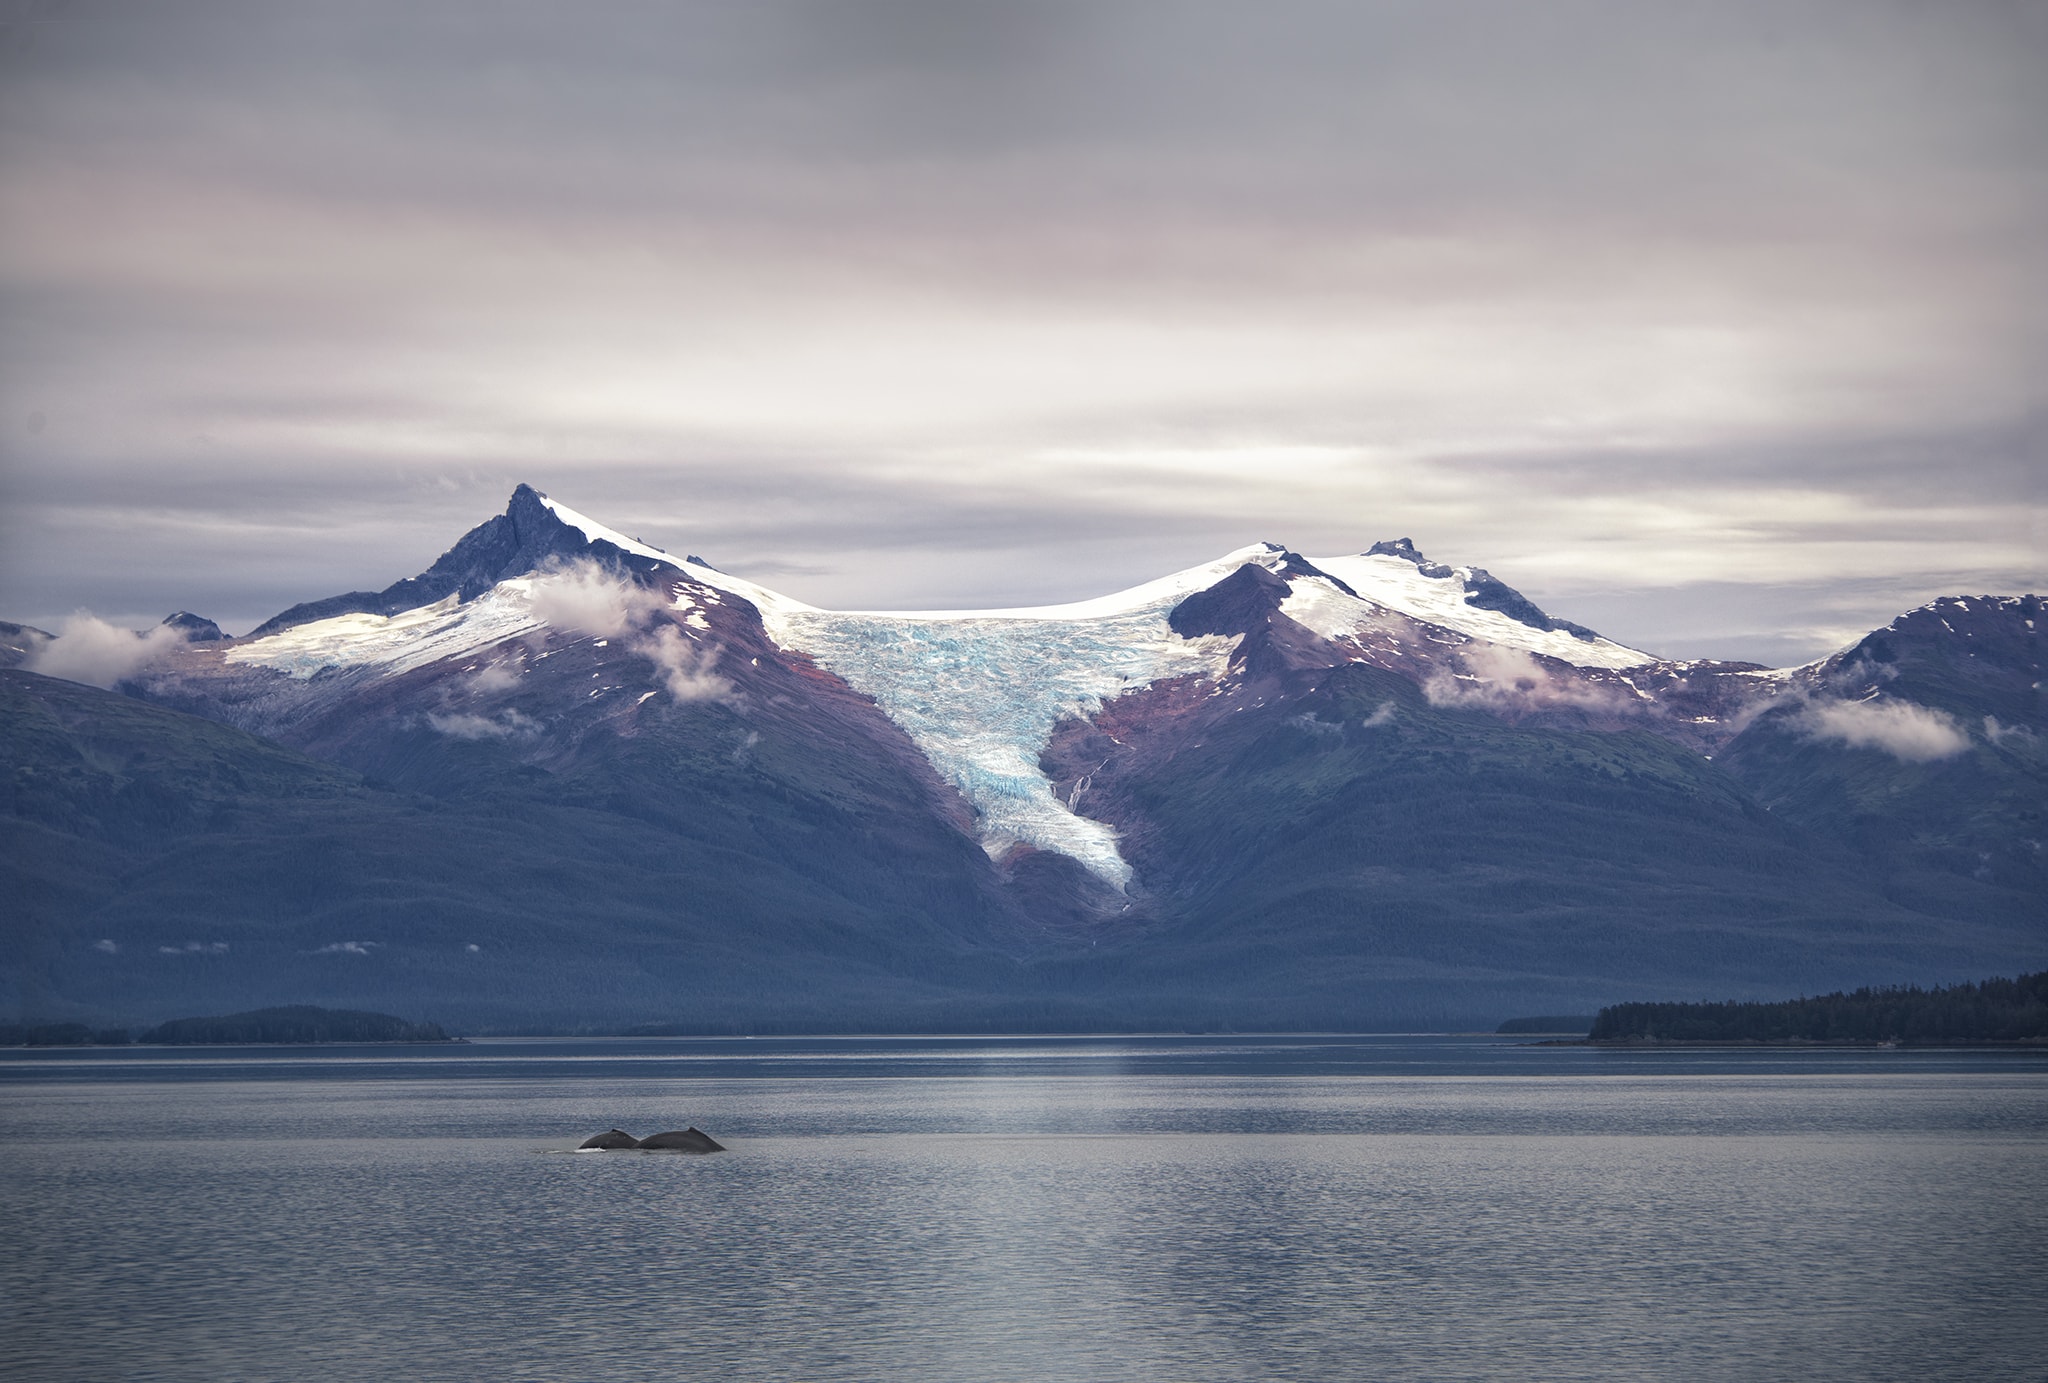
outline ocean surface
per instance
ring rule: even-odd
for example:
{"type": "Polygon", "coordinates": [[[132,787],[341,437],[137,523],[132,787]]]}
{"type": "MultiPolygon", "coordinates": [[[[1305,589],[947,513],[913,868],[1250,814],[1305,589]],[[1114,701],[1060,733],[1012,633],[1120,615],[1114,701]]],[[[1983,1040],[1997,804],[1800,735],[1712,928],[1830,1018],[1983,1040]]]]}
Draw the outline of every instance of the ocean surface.
{"type": "Polygon", "coordinates": [[[1164,1380],[2048,1380],[2048,1054],[2011,1052],[1605,1052],[1493,1037],[1293,1036],[1215,1038],[485,1040],[447,1048],[0,1050],[0,1376],[27,1379],[273,1379],[1164,1380]],[[641,1135],[695,1124],[730,1147],[713,1157],[570,1151],[613,1124],[641,1135]]]}

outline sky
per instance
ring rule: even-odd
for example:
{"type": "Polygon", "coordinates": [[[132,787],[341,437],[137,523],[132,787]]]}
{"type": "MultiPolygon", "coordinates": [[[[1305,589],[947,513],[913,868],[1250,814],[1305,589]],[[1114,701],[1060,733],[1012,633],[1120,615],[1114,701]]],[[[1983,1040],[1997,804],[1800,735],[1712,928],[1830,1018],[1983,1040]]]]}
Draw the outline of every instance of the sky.
{"type": "Polygon", "coordinates": [[[239,632],[292,603],[416,574],[525,481],[621,530],[831,608],[977,607],[1097,596],[1265,539],[1324,556],[1408,536],[1434,560],[1483,566],[1562,616],[1664,655],[1803,661],[1938,595],[2048,588],[2048,14],[2033,1],[1596,3],[817,0],[813,4],[0,2],[0,617],[49,627],[79,609],[140,626],[182,607],[239,632]]]}

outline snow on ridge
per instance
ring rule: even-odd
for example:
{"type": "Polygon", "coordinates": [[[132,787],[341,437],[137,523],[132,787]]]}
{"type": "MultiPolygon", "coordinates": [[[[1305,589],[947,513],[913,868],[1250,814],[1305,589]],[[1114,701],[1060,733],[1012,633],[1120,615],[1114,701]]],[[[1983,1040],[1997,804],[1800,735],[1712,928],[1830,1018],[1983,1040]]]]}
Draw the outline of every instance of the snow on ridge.
{"type": "MultiPolygon", "coordinates": [[[[1381,607],[1490,643],[1550,656],[1578,666],[1618,669],[1660,661],[1655,656],[1600,637],[1589,641],[1564,630],[1539,630],[1503,613],[1467,604],[1471,567],[1455,567],[1447,577],[1426,576],[1412,561],[1394,555],[1352,554],[1308,561],[1354,590],[1355,601],[1331,585],[1297,580],[1284,612],[1325,637],[1350,636],[1381,607]]],[[[632,553],[684,569],[692,579],[746,598],[757,606],[777,643],[811,652],[798,641],[800,626],[814,632],[818,622],[790,617],[831,614],[845,619],[940,623],[967,621],[1089,621],[1120,617],[1184,598],[1219,582],[1247,564],[1276,568],[1287,550],[1270,542],[1249,545],[1203,564],[1100,597],[1052,605],[979,609],[870,610],[829,612],[698,562],[680,563],[670,555],[629,538],[544,495],[540,502],[592,541],[604,540],[632,553]]]]}
{"type": "Polygon", "coordinates": [[[817,608],[752,582],[718,570],[699,560],[679,560],[669,553],[632,539],[545,495],[536,492],[540,503],[564,523],[580,531],[591,542],[604,541],[632,554],[675,568],[692,581],[743,597],[756,605],[766,617],[772,612],[812,612],[817,608]]]}
{"type": "Polygon", "coordinates": [[[700,560],[690,560],[681,566],[689,580],[748,600],[758,609],[772,637],[780,618],[786,615],[827,613],[815,607],[740,577],[736,577],[712,567],[700,560]]]}
{"type": "Polygon", "coordinates": [[[592,542],[605,541],[631,554],[680,568],[681,564],[671,555],[626,536],[543,494],[535,492],[540,503],[562,522],[582,532],[587,540],[592,542]]]}
{"type": "Polygon", "coordinates": [[[1246,565],[1277,566],[1286,549],[1271,543],[1259,543],[1240,548],[1216,560],[1104,596],[1055,605],[977,609],[900,610],[836,612],[851,616],[936,622],[966,620],[1086,620],[1122,615],[1150,608],[1168,600],[1175,604],[1188,596],[1212,586],[1246,565]]]}
{"type": "Polygon", "coordinates": [[[376,665],[383,675],[393,675],[516,637],[541,626],[527,598],[532,582],[524,578],[509,580],[464,605],[456,595],[389,616],[358,612],[307,622],[258,639],[239,642],[226,649],[224,661],[271,668],[303,681],[328,668],[376,665]]]}
{"type": "Polygon", "coordinates": [[[1467,584],[1474,569],[1460,566],[1447,577],[1428,577],[1407,559],[1388,555],[1359,554],[1308,560],[1313,566],[1350,586],[1360,599],[1351,600],[1331,586],[1326,593],[1311,590],[1311,582],[1298,581],[1282,612],[1327,638],[1344,637],[1368,620],[1375,607],[1382,607],[1489,643],[1545,655],[1579,666],[1616,669],[1658,662],[1656,656],[1601,638],[1587,640],[1564,630],[1540,630],[1500,612],[1467,604],[1467,584]]]}

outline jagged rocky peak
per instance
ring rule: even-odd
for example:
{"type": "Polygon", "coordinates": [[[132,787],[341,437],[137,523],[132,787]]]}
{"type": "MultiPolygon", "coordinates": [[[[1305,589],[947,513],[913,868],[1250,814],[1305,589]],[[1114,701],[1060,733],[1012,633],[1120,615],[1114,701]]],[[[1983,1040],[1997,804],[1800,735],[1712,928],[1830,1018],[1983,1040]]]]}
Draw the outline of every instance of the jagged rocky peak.
{"type": "Polygon", "coordinates": [[[1376,542],[1367,551],[1367,556],[1389,556],[1413,563],[1423,575],[1439,579],[1449,578],[1454,575],[1453,569],[1440,563],[1432,562],[1417,550],[1411,538],[1403,537],[1397,540],[1376,542]]]}
{"type": "Polygon", "coordinates": [[[351,613],[389,615],[429,604],[453,594],[468,602],[504,580],[533,572],[551,560],[586,557],[641,573],[662,565],[661,559],[620,545],[564,519],[543,493],[522,482],[514,489],[504,513],[470,530],[426,571],[376,592],[359,591],[293,606],[252,631],[252,639],[305,623],[351,613]]]}
{"type": "Polygon", "coordinates": [[[178,631],[189,642],[211,642],[224,640],[226,636],[215,622],[187,611],[178,611],[166,617],[160,625],[178,631]]]}

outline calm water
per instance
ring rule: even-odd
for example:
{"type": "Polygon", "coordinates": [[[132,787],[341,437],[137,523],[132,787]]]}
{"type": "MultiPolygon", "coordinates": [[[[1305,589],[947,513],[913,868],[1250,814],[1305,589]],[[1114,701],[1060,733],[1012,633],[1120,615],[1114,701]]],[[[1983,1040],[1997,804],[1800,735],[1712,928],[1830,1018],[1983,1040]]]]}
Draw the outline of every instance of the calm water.
{"type": "Polygon", "coordinates": [[[2017,1053],[1609,1053],[1521,1046],[1506,1038],[491,1041],[453,1048],[0,1053],[0,1373],[45,1379],[584,1378],[691,1374],[722,1379],[907,1380],[2048,1379],[2048,1058],[2017,1053]],[[733,1149],[712,1158],[565,1151],[613,1123],[642,1134],[696,1123],[733,1149]]]}

